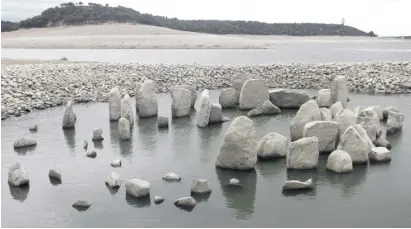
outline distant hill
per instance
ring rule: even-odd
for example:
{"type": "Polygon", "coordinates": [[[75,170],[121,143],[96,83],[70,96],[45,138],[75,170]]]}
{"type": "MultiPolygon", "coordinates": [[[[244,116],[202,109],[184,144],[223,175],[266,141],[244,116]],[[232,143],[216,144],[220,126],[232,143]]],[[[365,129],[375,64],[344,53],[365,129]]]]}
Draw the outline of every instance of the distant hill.
{"type": "Polygon", "coordinates": [[[2,21],[2,32],[6,32],[16,30],[20,28],[40,28],[67,25],[100,24],[109,22],[134,23],[163,27],[178,30],[204,33],[219,34],[238,34],[261,35],[280,35],[303,36],[331,36],[335,35],[344,36],[377,36],[372,32],[365,32],[350,26],[339,24],[303,23],[266,23],[254,21],[234,21],[212,20],[180,20],[176,18],[171,18],[141,13],[133,9],[120,6],[116,7],[105,6],[98,4],[90,3],[86,6],[80,2],[76,4],[69,2],[44,11],[39,15],[22,21],[17,23],[2,21]]]}

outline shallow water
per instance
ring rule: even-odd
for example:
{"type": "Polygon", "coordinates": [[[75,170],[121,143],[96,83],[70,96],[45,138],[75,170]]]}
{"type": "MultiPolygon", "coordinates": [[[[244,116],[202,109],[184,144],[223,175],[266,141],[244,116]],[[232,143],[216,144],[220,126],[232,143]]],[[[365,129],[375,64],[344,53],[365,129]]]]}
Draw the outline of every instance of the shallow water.
{"type": "Polygon", "coordinates": [[[2,49],[2,57],[17,59],[37,59],[42,60],[59,59],[65,57],[72,61],[93,61],[115,63],[127,63],[158,64],[162,63],[169,64],[237,65],[258,64],[291,63],[319,63],[342,62],[367,62],[390,61],[407,61],[411,60],[411,41],[407,41],[395,40],[391,42],[376,41],[362,42],[348,41],[332,43],[325,42],[279,43],[272,49],[172,49],[2,49]]]}
{"type": "MultiPolygon", "coordinates": [[[[13,118],[2,121],[1,151],[2,155],[2,227],[9,227],[403,227],[411,225],[411,184],[408,180],[411,175],[411,158],[409,137],[411,133],[411,96],[376,96],[352,94],[349,106],[368,105],[394,105],[400,108],[405,114],[403,131],[388,138],[392,145],[392,161],[387,164],[371,164],[367,166],[355,166],[352,173],[343,175],[335,174],[325,170],[326,156],[321,156],[318,169],[307,171],[286,171],[284,159],[269,161],[259,161],[254,172],[242,172],[216,169],[214,164],[224,134],[231,122],[200,129],[195,126],[195,112],[191,117],[173,120],[169,130],[157,130],[156,119],[137,119],[130,142],[119,142],[117,124],[108,122],[108,103],[78,104],[74,108],[78,118],[75,131],[63,131],[61,127],[62,107],[39,111],[17,118],[13,118]],[[152,200],[137,201],[126,196],[124,185],[116,192],[107,188],[103,182],[111,171],[119,172],[122,179],[142,178],[152,183],[151,198],[157,195],[165,197],[165,202],[156,206],[152,200]],[[191,213],[174,207],[173,200],[189,195],[191,183],[194,178],[209,178],[213,190],[210,196],[201,198],[191,213]],[[20,161],[25,167],[31,180],[29,189],[11,188],[7,183],[8,164],[20,161]],[[282,185],[285,179],[306,179],[312,177],[315,182],[315,190],[301,193],[282,193],[282,185]],[[36,148],[26,151],[15,151],[12,144],[18,137],[33,135],[39,141],[36,148]],[[62,184],[51,184],[48,177],[48,170],[55,167],[62,171],[62,184]],[[93,205],[86,211],[79,212],[70,206],[79,199],[89,200],[93,205]],[[180,183],[167,183],[160,178],[167,172],[175,172],[183,178],[180,183]],[[101,146],[91,143],[92,130],[102,128],[104,140],[101,146]],[[244,189],[230,189],[225,186],[232,177],[238,178],[244,185],[244,189]],[[94,159],[86,158],[83,143],[86,138],[89,142],[89,151],[96,149],[98,156],[94,159]],[[123,163],[122,168],[112,168],[108,163],[120,157],[123,163]],[[38,123],[38,133],[29,133],[28,126],[38,123]]],[[[269,117],[257,117],[252,119],[255,123],[258,137],[274,131],[289,137],[289,124],[296,111],[285,111],[280,115],[269,117]]],[[[169,115],[171,98],[163,93],[159,97],[160,115],[169,115]]],[[[232,118],[246,113],[236,110],[224,110],[225,114],[232,118]]],[[[212,102],[218,100],[219,91],[211,91],[212,102]]]]}

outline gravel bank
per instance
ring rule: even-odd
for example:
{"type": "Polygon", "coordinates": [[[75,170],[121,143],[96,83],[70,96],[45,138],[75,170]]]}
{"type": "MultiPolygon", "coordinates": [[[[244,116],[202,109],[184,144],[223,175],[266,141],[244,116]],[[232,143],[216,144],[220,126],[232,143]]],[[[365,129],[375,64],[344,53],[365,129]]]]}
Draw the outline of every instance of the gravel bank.
{"type": "Polygon", "coordinates": [[[240,66],[213,66],[191,65],[153,65],[88,63],[74,64],[44,64],[22,65],[2,65],[1,86],[1,118],[4,119],[11,116],[19,116],[34,109],[43,109],[61,105],[71,98],[77,102],[108,101],[108,91],[115,86],[120,86],[122,95],[127,93],[134,97],[134,85],[138,82],[142,82],[148,79],[154,80],[157,84],[157,92],[168,92],[171,87],[176,85],[197,83],[197,90],[223,88],[231,86],[231,80],[233,76],[239,73],[253,74],[255,78],[263,78],[270,88],[316,89],[329,88],[333,79],[337,75],[346,75],[350,91],[359,92],[394,94],[411,93],[411,62],[391,62],[389,63],[363,63],[341,64],[288,64],[240,66]]]}

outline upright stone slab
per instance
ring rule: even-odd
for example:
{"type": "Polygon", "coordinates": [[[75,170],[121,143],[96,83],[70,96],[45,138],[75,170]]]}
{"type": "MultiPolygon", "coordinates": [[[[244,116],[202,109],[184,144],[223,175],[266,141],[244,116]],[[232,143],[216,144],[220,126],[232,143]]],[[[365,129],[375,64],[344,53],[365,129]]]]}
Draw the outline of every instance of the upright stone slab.
{"type": "Polygon", "coordinates": [[[130,127],[131,128],[134,124],[134,116],[131,101],[130,95],[126,94],[121,101],[121,118],[124,118],[128,120],[130,127]]]}
{"type": "Polygon", "coordinates": [[[197,99],[197,95],[196,86],[194,85],[182,85],[181,87],[190,91],[191,93],[191,107],[194,107],[195,105],[195,103],[197,99]]]}
{"type": "Polygon", "coordinates": [[[331,108],[330,109],[332,117],[334,120],[344,109],[344,108],[341,102],[339,101],[335,103],[331,106],[331,108]]]}
{"type": "Polygon", "coordinates": [[[286,158],[287,157],[286,163],[288,169],[312,169],[317,167],[319,156],[318,144],[319,142],[317,137],[307,137],[291,142],[288,149],[286,158]]]}
{"type": "Polygon", "coordinates": [[[243,110],[248,110],[253,109],[263,104],[265,100],[269,100],[269,95],[268,88],[263,80],[255,79],[250,79],[245,82],[241,91],[239,101],[239,108],[243,110]]]}
{"type": "Polygon", "coordinates": [[[354,127],[362,138],[367,142],[369,147],[368,151],[370,152],[371,148],[375,147],[375,146],[369,137],[366,131],[363,127],[363,126],[359,124],[356,124],[351,126],[354,127]]]}
{"type": "Polygon", "coordinates": [[[171,106],[172,116],[177,118],[180,117],[188,116],[190,115],[192,98],[192,92],[187,89],[181,87],[171,88],[171,95],[172,101],[171,106]]]}
{"type": "Polygon", "coordinates": [[[291,141],[294,141],[299,139],[303,137],[303,131],[306,124],[313,121],[321,121],[321,114],[320,109],[317,104],[314,100],[311,100],[302,105],[296,114],[290,125],[290,129],[291,141]]]}
{"type": "Polygon", "coordinates": [[[73,110],[73,105],[74,103],[71,99],[67,104],[64,112],[62,126],[63,129],[71,129],[75,127],[76,119],[76,115],[73,110]]]}
{"type": "MultiPolygon", "coordinates": [[[[220,105],[221,103],[222,108],[235,108],[238,103],[237,95],[237,91],[233,88],[225,88],[220,91],[219,100],[220,105]]],[[[238,96],[239,98],[239,94],[238,92],[238,96]]]]}
{"type": "Polygon", "coordinates": [[[125,118],[120,118],[118,124],[118,128],[119,132],[120,140],[130,140],[131,136],[130,126],[129,121],[125,118]]]}
{"type": "Polygon", "coordinates": [[[114,87],[116,88],[112,88],[109,93],[109,117],[110,121],[116,121],[120,119],[121,115],[121,95],[118,87],[114,87]]]}
{"type": "Polygon", "coordinates": [[[210,124],[215,123],[219,123],[223,122],[222,108],[220,104],[216,103],[212,103],[214,104],[211,104],[210,114],[209,121],[210,124]]]}
{"type": "Polygon", "coordinates": [[[396,112],[392,111],[388,111],[388,115],[386,125],[388,134],[392,134],[396,132],[401,130],[403,125],[404,117],[404,113],[396,112]]]}
{"type": "Polygon", "coordinates": [[[322,89],[318,91],[316,99],[317,103],[319,106],[320,107],[326,107],[328,108],[331,104],[330,105],[331,94],[330,89],[322,89]]]}
{"type": "Polygon", "coordinates": [[[356,123],[356,118],[354,114],[351,110],[345,109],[337,116],[336,121],[338,122],[339,126],[339,137],[343,136],[342,135],[346,130],[349,126],[357,124],[356,123]]]}
{"type": "Polygon", "coordinates": [[[216,162],[216,166],[224,168],[234,169],[241,170],[249,170],[253,169],[255,164],[257,160],[257,154],[256,147],[257,145],[255,128],[254,124],[252,120],[244,116],[239,116],[233,120],[230,126],[224,136],[222,144],[216,162]]]}
{"type": "Polygon", "coordinates": [[[138,111],[139,117],[143,118],[157,116],[158,112],[158,106],[157,95],[155,89],[155,84],[153,80],[148,80],[143,83],[139,92],[138,111]]]}
{"type": "Polygon", "coordinates": [[[269,98],[272,103],[280,108],[298,108],[305,103],[310,100],[310,96],[307,92],[287,89],[273,89],[275,90],[271,90],[269,94],[269,98]]]}
{"type": "Polygon", "coordinates": [[[140,90],[143,84],[141,82],[137,82],[136,84],[135,91],[135,105],[137,114],[138,114],[139,108],[139,103],[141,99],[140,92],[140,90]]]}
{"type": "Polygon", "coordinates": [[[266,159],[272,158],[285,157],[287,152],[289,141],[287,138],[277,133],[271,133],[267,134],[258,142],[257,147],[257,153],[258,157],[266,159]]]}
{"type": "Polygon", "coordinates": [[[235,75],[232,81],[232,87],[235,89],[236,93],[236,103],[238,104],[241,91],[244,84],[247,80],[251,79],[253,78],[249,75],[245,74],[238,74],[236,75],[235,75]]]}
{"type": "Polygon", "coordinates": [[[330,104],[333,104],[339,101],[340,101],[345,109],[347,106],[347,102],[349,90],[348,89],[345,76],[337,76],[332,83],[331,88],[331,100],[330,98],[331,102],[330,104]]]}
{"type": "Polygon", "coordinates": [[[199,102],[200,106],[198,113],[197,111],[196,121],[196,125],[199,127],[206,127],[209,123],[210,116],[211,110],[211,104],[209,94],[209,90],[205,89],[204,90],[201,95],[199,102]]]}
{"type": "Polygon", "coordinates": [[[372,109],[371,108],[367,108],[362,111],[357,115],[356,119],[356,123],[361,125],[366,131],[368,135],[372,142],[375,142],[378,135],[380,134],[381,130],[380,120],[377,113],[372,109]]]}
{"type": "Polygon", "coordinates": [[[342,136],[339,144],[337,147],[338,150],[342,150],[347,152],[351,157],[353,163],[355,164],[362,163],[368,163],[369,146],[366,140],[363,138],[361,136],[358,132],[353,126],[349,126],[342,136]]]}
{"type": "Polygon", "coordinates": [[[310,122],[305,125],[304,130],[303,137],[318,137],[319,142],[318,147],[320,153],[325,152],[331,152],[335,150],[336,148],[336,142],[338,134],[338,127],[339,127],[338,123],[334,122],[326,121],[312,121],[314,122],[310,122]]]}

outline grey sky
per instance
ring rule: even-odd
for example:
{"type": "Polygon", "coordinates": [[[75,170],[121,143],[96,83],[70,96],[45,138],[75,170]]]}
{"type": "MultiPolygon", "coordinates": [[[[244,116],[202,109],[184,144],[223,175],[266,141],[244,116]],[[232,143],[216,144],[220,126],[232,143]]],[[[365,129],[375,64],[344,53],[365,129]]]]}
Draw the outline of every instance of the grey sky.
{"type": "MultiPolygon", "coordinates": [[[[341,23],[342,18],[345,18],[346,24],[353,26],[366,31],[372,30],[378,34],[383,36],[398,35],[411,35],[411,14],[408,12],[411,7],[411,0],[94,0],[93,2],[115,6],[120,5],[132,8],[140,12],[183,19],[209,19],[232,20],[251,20],[267,22],[308,22],[331,23],[341,23]]],[[[18,21],[25,18],[37,15],[47,8],[52,7],[64,2],[69,2],[66,0],[2,0],[1,8],[2,20],[7,20],[18,21]]],[[[82,1],[86,4],[90,1],[82,1]]]]}

